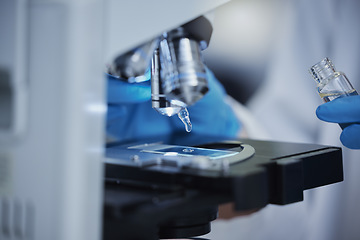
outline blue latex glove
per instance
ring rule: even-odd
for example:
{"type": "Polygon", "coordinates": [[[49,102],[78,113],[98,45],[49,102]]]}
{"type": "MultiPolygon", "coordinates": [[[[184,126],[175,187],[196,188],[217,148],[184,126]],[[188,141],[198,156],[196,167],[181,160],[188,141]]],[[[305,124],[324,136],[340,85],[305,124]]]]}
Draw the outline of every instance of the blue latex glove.
{"type": "Polygon", "coordinates": [[[319,119],[324,121],[338,123],[347,125],[343,130],[341,134],[340,139],[343,145],[351,149],[360,149],[360,95],[356,96],[351,96],[338,98],[330,102],[321,105],[317,108],[316,113],[319,119]]]}
{"type": "MultiPolygon", "coordinates": [[[[112,138],[119,140],[141,139],[153,136],[158,136],[177,133],[178,132],[185,133],[184,125],[176,115],[172,117],[163,116],[154,110],[151,105],[151,90],[150,81],[130,84],[108,76],[107,101],[108,101],[107,124],[107,134],[112,138]]],[[[192,106],[188,107],[191,122],[192,122],[192,130],[189,134],[201,134],[211,136],[234,138],[240,129],[240,125],[230,106],[224,102],[225,91],[221,84],[216,79],[212,72],[208,70],[207,73],[210,91],[204,97],[192,106]]]]}

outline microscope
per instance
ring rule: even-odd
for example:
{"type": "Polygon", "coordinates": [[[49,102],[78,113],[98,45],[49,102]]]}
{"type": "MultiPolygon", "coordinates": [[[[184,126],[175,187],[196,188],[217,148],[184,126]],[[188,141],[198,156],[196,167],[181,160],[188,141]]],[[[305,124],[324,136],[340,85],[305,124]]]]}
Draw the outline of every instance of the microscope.
{"type": "MultiPolygon", "coordinates": [[[[105,156],[105,179],[103,239],[168,239],[189,238],[203,235],[211,231],[211,222],[218,217],[218,205],[233,202],[235,211],[256,211],[270,204],[285,205],[303,200],[303,191],[309,189],[341,181],[343,180],[341,149],[334,147],[309,144],[302,144],[241,139],[228,139],[212,136],[177,133],[165,136],[155,136],[146,139],[111,143],[107,144],[105,156]]],[[[187,132],[191,132],[191,122],[187,107],[197,103],[209,90],[206,77],[206,69],[201,52],[208,47],[212,32],[211,22],[204,16],[199,16],[159,35],[116,57],[108,66],[107,73],[113,77],[130,84],[150,80],[145,76],[150,72],[152,108],[166,117],[177,115],[184,124],[187,132]]]]}
{"type": "Polygon", "coordinates": [[[233,201],[236,210],[260,209],[270,203],[283,205],[303,200],[303,190],[343,181],[341,148],[308,144],[281,143],[243,139],[225,139],[196,136],[190,139],[185,136],[167,136],[134,142],[105,144],[105,116],[106,112],[104,66],[108,64],[107,72],[122,81],[136,82],[149,68],[151,73],[153,107],[165,117],[177,115],[191,128],[189,116],[186,111],[187,106],[194,104],[208,91],[204,65],[201,59],[201,51],[207,47],[211,33],[211,24],[203,15],[227,2],[227,0],[185,0],[179,1],[159,0],[155,1],[133,0],[129,1],[107,0],[1,0],[0,5],[0,172],[0,239],[52,240],[145,239],[174,238],[198,236],[210,232],[210,224],[217,216],[217,205],[233,201]]]}
{"type": "Polygon", "coordinates": [[[192,105],[204,96],[208,90],[205,65],[203,62],[202,51],[208,46],[212,32],[212,27],[210,22],[205,16],[201,16],[170,31],[164,33],[160,36],[147,42],[115,58],[108,68],[108,74],[122,81],[126,81],[130,83],[139,82],[147,80],[144,76],[151,66],[151,85],[152,107],[161,114],[170,117],[177,114],[181,121],[184,123],[186,131],[190,132],[192,127],[188,112],[186,107],[192,105]]]}

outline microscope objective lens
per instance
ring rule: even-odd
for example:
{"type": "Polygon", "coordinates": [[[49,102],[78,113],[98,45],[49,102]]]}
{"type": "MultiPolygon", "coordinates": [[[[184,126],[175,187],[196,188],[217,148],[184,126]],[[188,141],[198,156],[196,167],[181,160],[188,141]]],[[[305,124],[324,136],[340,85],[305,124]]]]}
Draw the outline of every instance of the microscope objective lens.
{"type": "Polygon", "coordinates": [[[192,128],[192,125],[190,120],[189,115],[187,108],[183,108],[178,114],[178,116],[183,123],[184,123],[185,127],[185,129],[187,132],[191,132],[192,128]]]}

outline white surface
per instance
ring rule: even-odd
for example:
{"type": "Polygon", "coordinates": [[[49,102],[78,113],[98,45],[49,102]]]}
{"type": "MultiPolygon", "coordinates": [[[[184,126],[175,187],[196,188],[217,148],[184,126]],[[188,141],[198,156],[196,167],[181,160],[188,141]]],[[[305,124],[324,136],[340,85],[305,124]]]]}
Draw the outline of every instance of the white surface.
{"type": "Polygon", "coordinates": [[[135,0],[128,1],[120,0],[106,0],[105,9],[105,45],[104,62],[108,63],[120,54],[145,42],[157,37],[165,31],[171,30],[197,17],[210,11],[224,3],[228,2],[229,0],[177,0],[157,0],[153,1],[135,0]]]}
{"type": "Polygon", "coordinates": [[[14,83],[22,83],[28,99],[24,104],[26,116],[18,119],[26,122],[24,131],[13,141],[0,145],[1,150],[12,160],[11,179],[9,185],[11,189],[0,195],[1,204],[0,239],[29,239],[33,240],[52,239],[99,239],[101,231],[102,187],[103,176],[101,159],[103,150],[104,84],[102,73],[102,20],[101,1],[27,1],[23,0],[13,1],[0,1],[0,9],[8,9],[5,24],[1,23],[1,32],[11,34],[6,36],[10,41],[1,41],[1,47],[6,50],[7,57],[3,58],[5,66],[9,66],[14,83]],[[93,111],[95,105],[101,111],[93,111]]]}

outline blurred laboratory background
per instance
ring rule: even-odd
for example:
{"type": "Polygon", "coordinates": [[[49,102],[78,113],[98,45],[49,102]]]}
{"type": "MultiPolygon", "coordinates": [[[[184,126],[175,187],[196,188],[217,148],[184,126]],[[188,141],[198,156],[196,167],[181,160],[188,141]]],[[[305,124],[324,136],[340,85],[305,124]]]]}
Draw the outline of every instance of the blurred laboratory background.
{"type": "Polygon", "coordinates": [[[209,47],[203,52],[205,61],[207,65],[215,74],[222,83],[230,95],[241,103],[245,104],[257,89],[263,80],[266,72],[267,66],[273,47],[278,26],[279,17],[286,6],[279,0],[234,0],[214,10],[213,15],[213,33],[209,47]]]}
{"type": "Polygon", "coordinates": [[[249,108],[268,131],[272,140],[314,143],[342,147],[345,181],[338,184],[304,192],[304,201],[286,206],[269,205],[254,214],[229,220],[215,220],[212,231],[208,237],[212,239],[321,239],[360,239],[360,234],[358,224],[360,215],[358,205],[360,197],[359,185],[360,156],[359,150],[350,150],[341,144],[339,138],[341,130],[338,125],[320,121],[315,114],[316,108],[323,103],[316,92],[316,85],[309,75],[308,68],[325,57],[331,57],[338,69],[347,73],[356,90],[360,88],[359,56],[360,32],[358,27],[359,17],[358,11],[360,3],[355,0],[340,1],[336,0],[328,1],[323,0],[313,1],[301,0],[297,1],[275,0],[234,0],[214,11],[214,30],[209,48],[204,51],[205,60],[231,96],[249,108]]]}

